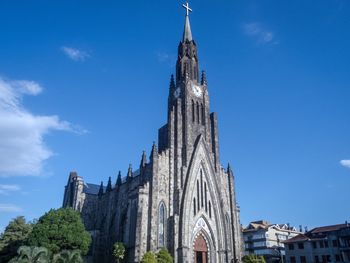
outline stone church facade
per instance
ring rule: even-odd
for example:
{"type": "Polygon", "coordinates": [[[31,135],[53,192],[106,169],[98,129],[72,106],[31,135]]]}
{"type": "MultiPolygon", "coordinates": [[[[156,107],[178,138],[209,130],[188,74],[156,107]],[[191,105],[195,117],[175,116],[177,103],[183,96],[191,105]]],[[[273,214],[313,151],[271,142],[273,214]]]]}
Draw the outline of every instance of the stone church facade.
{"type": "Polygon", "coordinates": [[[89,254],[93,262],[112,262],[112,245],[118,241],[123,242],[127,249],[127,262],[139,262],[146,251],[155,252],[165,246],[178,263],[203,262],[217,263],[226,262],[241,262],[242,252],[242,239],[239,212],[236,201],[233,174],[229,165],[225,170],[220,163],[217,115],[210,112],[208,88],[205,73],[199,74],[199,62],[196,43],[192,37],[188,13],[188,3],[183,36],[178,48],[175,77],[171,75],[168,100],[168,122],[159,129],[158,146],[153,144],[149,159],[143,152],[139,168],[134,171],[130,165],[126,178],[122,178],[120,171],[114,184],[110,177],[107,186],[86,183],[76,172],[71,172],[64,193],[63,207],[71,207],[80,212],[87,230],[91,233],[93,240],[89,254]]]}

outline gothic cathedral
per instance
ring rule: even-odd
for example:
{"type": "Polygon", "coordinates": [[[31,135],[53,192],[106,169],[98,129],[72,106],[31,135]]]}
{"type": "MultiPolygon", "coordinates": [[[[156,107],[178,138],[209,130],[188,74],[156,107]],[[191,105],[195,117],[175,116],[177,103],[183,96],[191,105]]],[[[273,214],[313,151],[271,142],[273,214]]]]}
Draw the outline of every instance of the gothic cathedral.
{"type": "Polygon", "coordinates": [[[239,214],[235,196],[234,177],[229,165],[226,170],[220,165],[217,114],[210,112],[208,88],[205,73],[199,74],[199,62],[196,43],[192,37],[189,19],[190,8],[185,4],[186,12],[183,37],[178,47],[178,58],[176,64],[176,75],[171,77],[168,100],[168,122],[159,129],[158,148],[154,143],[148,160],[143,152],[139,168],[133,172],[131,165],[125,178],[119,173],[114,185],[110,177],[107,186],[86,183],[76,172],[71,172],[65,189],[63,207],[71,207],[80,212],[86,228],[92,236],[93,241],[89,253],[90,262],[114,262],[112,258],[112,245],[118,241],[123,242],[127,249],[127,262],[140,262],[143,254],[149,251],[157,252],[162,247],[167,248],[174,258],[176,263],[206,262],[215,263],[241,262],[242,252],[242,241],[239,214]]]}

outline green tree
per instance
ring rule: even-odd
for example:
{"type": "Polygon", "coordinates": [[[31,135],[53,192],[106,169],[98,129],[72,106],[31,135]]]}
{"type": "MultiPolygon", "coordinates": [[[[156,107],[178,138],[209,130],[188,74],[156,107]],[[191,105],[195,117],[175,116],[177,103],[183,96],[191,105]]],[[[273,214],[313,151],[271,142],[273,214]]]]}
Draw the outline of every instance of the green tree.
{"type": "Polygon", "coordinates": [[[71,251],[69,250],[65,250],[53,256],[53,258],[52,263],[83,263],[83,258],[82,260],[81,254],[79,250],[75,250],[71,251]]]}
{"type": "Polygon", "coordinates": [[[9,260],[17,255],[17,251],[20,246],[27,244],[28,237],[31,232],[33,227],[32,224],[26,222],[25,218],[23,216],[19,216],[12,220],[5,229],[4,233],[0,235],[0,262],[8,262],[9,260]]]}
{"type": "Polygon", "coordinates": [[[157,263],[156,256],[151,252],[146,252],[143,256],[141,262],[142,263],[157,263]]]}
{"type": "Polygon", "coordinates": [[[125,247],[123,243],[119,242],[118,242],[114,244],[113,249],[113,255],[117,262],[119,263],[121,259],[122,260],[123,260],[125,256],[125,247]]]}
{"type": "Polygon", "coordinates": [[[47,213],[41,217],[33,228],[33,230],[29,237],[29,244],[32,246],[40,246],[48,248],[54,255],[64,250],[80,250],[83,256],[87,253],[91,242],[91,236],[85,229],[79,213],[71,208],[62,208],[57,210],[52,209],[47,213]]]}
{"type": "Polygon", "coordinates": [[[266,262],[263,256],[258,256],[254,254],[249,254],[251,255],[247,255],[243,257],[243,262],[246,263],[266,263],[266,262]]]}
{"type": "Polygon", "coordinates": [[[47,249],[43,247],[36,247],[22,246],[18,249],[17,254],[18,252],[18,257],[17,257],[13,259],[8,263],[48,263],[49,261],[49,253],[47,249]]]}
{"type": "Polygon", "coordinates": [[[171,255],[166,248],[161,248],[159,252],[156,254],[157,260],[158,263],[172,263],[173,261],[173,259],[171,255]]]}

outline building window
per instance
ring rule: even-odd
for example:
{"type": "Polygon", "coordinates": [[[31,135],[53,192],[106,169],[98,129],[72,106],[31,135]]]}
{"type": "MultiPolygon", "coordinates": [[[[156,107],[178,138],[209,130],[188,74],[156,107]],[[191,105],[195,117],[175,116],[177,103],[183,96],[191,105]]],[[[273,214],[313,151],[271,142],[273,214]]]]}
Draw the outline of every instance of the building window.
{"type": "Polygon", "coordinates": [[[192,102],[192,121],[195,122],[195,105],[193,99],[192,102]]]}
{"type": "Polygon", "coordinates": [[[315,262],[318,263],[319,263],[319,257],[317,256],[313,257],[315,258],[315,262]]]}
{"type": "Polygon", "coordinates": [[[201,109],[202,113],[201,111],[202,119],[202,124],[205,125],[205,110],[203,104],[201,104],[201,109]]]}
{"type": "Polygon", "coordinates": [[[302,263],[306,263],[306,257],[304,256],[300,256],[300,262],[302,263]]]}
{"type": "Polygon", "coordinates": [[[332,240],[332,246],[334,247],[338,247],[338,240],[332,240]]]}
{"type": "Polygon", "coordinates": [[[317,249],[317,242],[313,241],[312,244],[313,248],[316,249],[317,249]]]}
{"type": "Polygon", "coordinates": [[[341,262],[342,261],[340,255],[336,254],[338,255],[335,255],[336,258],[336,262],[341,262]]]}
{"type": "Polygon", "coordinates": [[[203,198],[204,198],[203,191],[203,183],[202,170],[200,170],[200,176],[201,190],[201,205],[202,209],[204,205],[203,198]]]}
{"type": "Polygon", "coordinates": [[[207,212],[208,211],[207,198],[207,186],[206,181],[204,184],[205,188],[204,186],[205,194],[205,211],[207,212]]]}
{"type": "Polygon", "coordinates": [[[196,200],[194,197],[193,202],[193,213],[195,217],[196,214],[196,200]]]}
{"type": "Polygon", "coordinates": [[[197,122],[200,123],[200,113],[198,101],[197,103],[197,122]]]}
{"type": "Polygon", "coordinates": [[[198,212],[200,209],[200,195],[199,186],[199,182],[197,179],[197,206],[198,212]]]}
{"type": "Polygon", "coordinates": [[[159,207],[158,218],[158,247],[165,247],[165,222],[166,214],[165,207],[164,203],[161,203],[159,207]]]}
{"type": "Polygon", "coordinates": [[[324,248],[324,242],[322,241],[319,242],[320,248],[324,248]]]}
{"type": "Polygon", "coordinates": [[[304,243],[298,243],[298,248],[300,249],[304,249],[304,243]]]}
{"type": "Polygon", "coordinates": [[[212,215],[211,212],[211,202],[209,200],[209,215],[210,219],[212,215]]]}
{"type": "Polygon", "coordinates": [[[293,255],[291,258],[290,256],[290,263],[296,263],[296,259],[293,255]]]}
{"type": "Polygon", "coordinates": [[[290,250],[294,250],[294,244],[288,244],[288,249],[290,250]]]}
{"type": "Polygon", "coordinates": [[[324,241],[325,248],[326,248],[330,247],[328,245],[328,241],[324,241]]]}
{"type": "Polygon", "coordinates": [[[329,255],[322,255],[322,262],[331,262],[331,256],[329,255]]]}

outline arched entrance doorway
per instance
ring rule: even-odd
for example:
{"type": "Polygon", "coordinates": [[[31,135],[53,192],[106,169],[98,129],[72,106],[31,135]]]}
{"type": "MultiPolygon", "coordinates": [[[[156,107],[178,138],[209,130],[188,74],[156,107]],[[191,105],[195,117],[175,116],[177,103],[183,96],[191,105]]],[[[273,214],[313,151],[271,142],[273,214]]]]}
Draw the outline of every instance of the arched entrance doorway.
{"type": "Polygon", "coordinates": [[[196,239],[195,243],[194,244],[194,255],[195,263],[207,263],[208,261],[208,248],[205,240],[203,236],[200,233],[196,239]]]}

